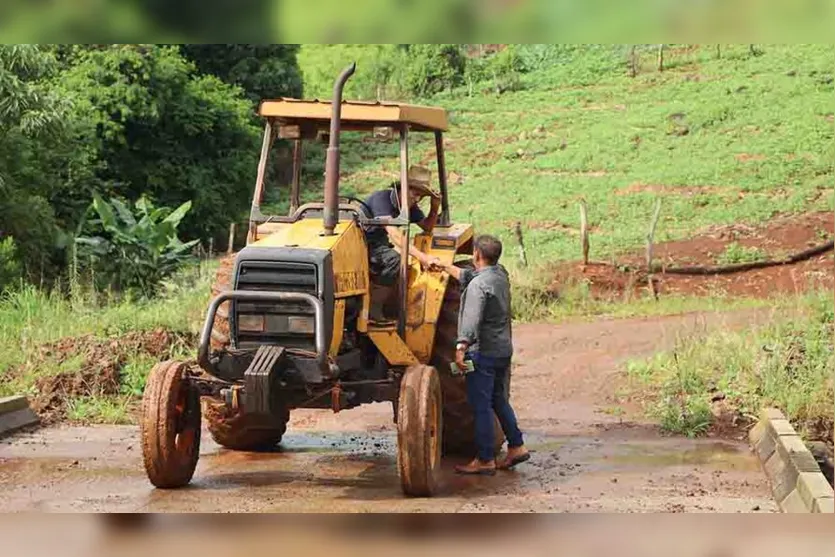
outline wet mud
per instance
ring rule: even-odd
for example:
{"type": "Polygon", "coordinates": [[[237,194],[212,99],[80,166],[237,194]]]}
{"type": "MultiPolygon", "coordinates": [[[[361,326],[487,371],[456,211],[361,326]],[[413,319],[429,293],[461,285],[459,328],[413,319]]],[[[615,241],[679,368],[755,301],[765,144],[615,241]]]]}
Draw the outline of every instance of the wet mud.
{"type": "Polygon", "coordinates": [[[396,439],[390,404],[374,404],[339,413],[308,410],[293,412],[284,442],[272,453],[231,452],[216,446],[205,431],[200,459],[192,484],[180,490],[157,490],[149,484],[142,467],[137,426],[72,427],[60,425],[0,440],[0,506],[4,511],[245,512],[697,512],[778,512],[758,463],[744,441],[729,439],[689,439],[669,436],[629,412],[616,416],[606,412],[623,361],[668,347],[677,335],[690,329],[740,325],[765,316],[753,313],[724,316],[718,314],[552,326],[538,325],[518,326],[514,332],[518,351],[511,385],[512,399],[533,458],[529,462],[492,477],[462,477],[453,473],[454,460],[444,461],[440,494],[430,499],[403,497],[396,472],[396,439]]]}

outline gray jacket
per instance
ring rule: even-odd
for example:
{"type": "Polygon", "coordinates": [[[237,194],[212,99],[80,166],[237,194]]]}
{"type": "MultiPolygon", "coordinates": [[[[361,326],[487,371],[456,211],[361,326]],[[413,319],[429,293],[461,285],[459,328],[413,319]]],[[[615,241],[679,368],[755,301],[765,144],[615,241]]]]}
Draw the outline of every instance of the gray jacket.
{"type": "Polygon", "coordinates": [[[502,266],[498,265],[485,268],[479,271],[463,270],[461,276],[462,295],[458,326],[458,342],[466,342],[469,346],[468,351],[491,357],[511,357],[513,352],[511,326],[511,300],[509,276],[502,266]]]}

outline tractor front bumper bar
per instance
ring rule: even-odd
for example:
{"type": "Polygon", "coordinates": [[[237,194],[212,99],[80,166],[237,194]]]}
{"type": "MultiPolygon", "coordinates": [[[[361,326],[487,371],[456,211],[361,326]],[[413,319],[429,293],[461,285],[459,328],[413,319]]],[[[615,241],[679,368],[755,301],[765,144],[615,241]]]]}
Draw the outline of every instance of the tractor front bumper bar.
{"type": "MultiPolygon", "coordinates": [[[[197,359],[199,365],[207,372],[215,374],[214,365],[210,356],[210,342],[212,330],[218,308],[222,303],[232,300],[238,300],[254,302],[301,302],[309,304],[314,310],[316,360],[318,367],[322,370],[328,370],[328,352],[326,344],[326,333],[324,325],[324,306],[321,300],[311,294],[294,292],[256,291],[232,290],[220,294],[210,303],[201,333],[197,359]]],[[[232,316],[230,311],[230,320],[232,316]]]]}

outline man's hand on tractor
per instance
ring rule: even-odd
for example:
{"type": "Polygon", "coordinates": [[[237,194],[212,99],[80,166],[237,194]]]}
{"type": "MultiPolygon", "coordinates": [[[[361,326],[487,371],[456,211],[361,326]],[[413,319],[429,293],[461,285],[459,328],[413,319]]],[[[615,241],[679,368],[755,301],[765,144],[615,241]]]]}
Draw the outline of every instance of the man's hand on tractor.
{"type": "Polygon", "coordinates": [[[418,260],[424,270],[433,270],[432,267],[437,258],[429,256],[423,253],[416,250],[416,253],[414,254],[418,260]]]}
{"type": "Polygon", "coordinates": [[[446,264],[436,257],[431,258],[429,269],[432,271],[438,272],[443,271],[449,273],[452,278],[459,281],[461,281],[462,269],[454,264],[446,264]]]}

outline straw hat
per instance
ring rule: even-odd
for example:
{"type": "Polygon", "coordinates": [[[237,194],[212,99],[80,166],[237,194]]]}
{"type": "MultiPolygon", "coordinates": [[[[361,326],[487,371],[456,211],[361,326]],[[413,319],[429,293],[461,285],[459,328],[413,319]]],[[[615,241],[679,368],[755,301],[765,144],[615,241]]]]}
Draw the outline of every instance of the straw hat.
{"type": "Polygon", "coordinates": [[[431,197],[439,197],[439,194],[431,189],[430,185],[431,173],[429,169],[422,166],[414,165],[410,167],[408,174],[408,181],[409,189],[419,192],[420,197],[430,196],[431,197]]]}

